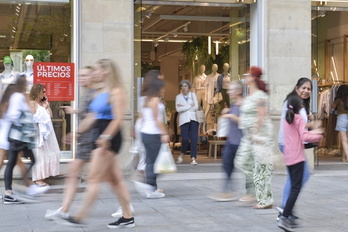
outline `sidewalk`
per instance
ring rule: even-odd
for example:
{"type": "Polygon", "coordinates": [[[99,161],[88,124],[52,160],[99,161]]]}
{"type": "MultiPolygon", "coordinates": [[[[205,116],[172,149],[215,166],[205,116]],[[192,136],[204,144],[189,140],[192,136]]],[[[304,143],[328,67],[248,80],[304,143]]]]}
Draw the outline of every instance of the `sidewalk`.
{"type": "MultiPolygon", "coordinates": [[[[186,164],[178,165],[178,174],[162,175],[159,179],[159,187],[165,189],[166,197],[162,199],[147,199],[135,192],[132,183],[128,182],[132,197],[132,203],[135,209],[135,219],[136,227],[131,229],[120,229],[124,231],[141,232],[184,232],[188,231],[211,232],[225,232],[229,231],[244,232],[265,232],[282,231],[276,225],[276,219],[277,213],[275,209],[263,210],[252,209],[251,205],[247,205],[237,201],[227,202],[215,202],[205,196],[219,191],[222,183],[221,164],[201,164],[197,166],[193,166],[186,164]]],[[[41,202],[33,204],[9,205],[0,204],[0,231],[21,232],[61,232],[75,231],[94,232],[111,231],[106,228],[107,224],[116,220],[110,216],[118,207],[118,202],[105,183],[102,187],[100,195],[91,212],[89,217],[85,220],[86,226],[79,228],[73,228],[57,224],[51,221],[46,221],[44,217],[46,210],[59,208],[61,204],[63,185],[53,185],[51,190],[40,198],[41,202]]],[[[303,226],[295,230],[305,232],[341,232],[348,231],[348,207],[347,190],[348,180],[346,171],[317,171],[311,178],[298,200],[296,212],[303,226]]],[[[285,174],[275,173],[272,182],[272,187],[275,200],[275,204],[279,204],[285,178],[285,174]]],[[[244,182],[243,175],[236,171],[233,175],[234,188],[242,197],[244,182]]],[[[74,212],[80,203],[83,193],[78,193],[71,212],[74,212]]],[[[3,181],[0,189],[3,191],[3,181]]],[[[81,188],[86,187],[82,183],[81,188]]]]}

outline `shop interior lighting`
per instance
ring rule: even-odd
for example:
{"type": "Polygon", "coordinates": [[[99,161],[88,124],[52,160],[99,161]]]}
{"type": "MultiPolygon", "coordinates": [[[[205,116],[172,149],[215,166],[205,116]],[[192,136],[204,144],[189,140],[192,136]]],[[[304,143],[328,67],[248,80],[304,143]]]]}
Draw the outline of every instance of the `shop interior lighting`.
{"type": "Polygon", "coordinates": [[[331,56],[331,58],[334,70],[336,78],[336,81],[339,81],[339,78],[336,66],[335,60],[333,56],[331,56]]]}
{"type": "MultiPolygon", "coordinates": [[[[171,39],[173,40],[169,39],[168,42],[173,43],[183,43],[189,41],[191,40],[187,40],[175,39],[177,40],[171,39]]],[[[135,42],[154,42],[154,40],[152,39],[134,39],[135,42]]],[[[157,41],[158,43],[161,42],[165,42],[165,40],[163,39],[161,39],[157,41]]]]}
{"type": "Polygon", "coordinates": [[[188,32],[188,25],[185,25],[183,28],[184,33],[185,32],[188,32]]]}
{"type": "Polygon", "coordinates": [[[208,54],[211,54],[211,36],[208,36],[208,54]]]}
{"type": "Polygon", "coordinates": [[[149,19],[152,15],[152,11],[150,11],[146,13],[145,16],[145,17],[149,19]]]}
{"type": "Polygon", "coordinates": [[[178,36],[177,31],[182,28],[183,28],[192,22],[186,22],[188,23],[184,23],[183,25],[177,27],[163,35],[155,39],[155,40],[159,41],[160,39],[165,38],[172,34],[175,38],[176,37],[178,36]]]}
{"type": "Polygon", "coordinates": [[[327,5],[329,3],[348,3],[348,0],[325,0],[327,1],[319,0],[310,0],[313,2],[319,2],[321,6],[322,5],[327,5]]]}
{"type": "Polygon", "coordinates": [[[215,51],[216,49],[216,55],[220,54],[219,53],[219,44],[220,42],[219,41],[215,41],[215,47],[216,45],[215,51]]]}

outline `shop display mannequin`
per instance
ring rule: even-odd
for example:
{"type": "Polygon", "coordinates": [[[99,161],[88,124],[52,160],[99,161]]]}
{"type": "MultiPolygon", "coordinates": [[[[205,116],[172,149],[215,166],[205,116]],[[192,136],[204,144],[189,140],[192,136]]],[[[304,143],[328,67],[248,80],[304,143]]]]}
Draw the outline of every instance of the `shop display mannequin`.
{"type": "Polygon", "coordinates": [[[219,75],[217,81],[217,85],[216,92],[221,92],[223,100],[219,103],[218,104],[216,114],[216,118],[218,118],[221,112],[224,107],[230,107],[230,99],[228,94],[227,93],[231,79],[229,72],[230,67],[228,63],[224,63],[223,68],[223,73],[219,75]]]}
{"type": "Polygon", "coordinates": [[[33,85],[34,76],[33,73],[33,69],[34,57],[31,55],[27,55],[25,59],[25,69],[24,74],[26,75],[27,83],[28,83],[28,87],[27,91],[31,91],[30,90],[33,85]]]}
{"type": "Polygon", "coordinates": [[[13,68],[13,62],[11,57],[9,56],[5,56],[3,59],[4,69],[3,73],[0,74],[1,81],[2,83],[2,87],[1,91],[5,89],[6,89],[7,85],[13,83],[15,83],[16,79],[16,75],[17,73],[12,70],[13,68]]]}
{"type": "Polygon", "coordinates": [[[206,108],[205,93],[205,81],[206,77],[205,70],[206,69],[205,65],[201,65],[199,69],[199,73],[198,75],[194,77],[193,82],[192,89],[196,94],[199,107],[204,109],[206,108]]]}
{"type": "Polygon", "coordinates": [[[213,64],[212,67],[212,73],[207,76],[205,82],[205,89],[206,87],[205,95],[205,99],[207,107],[206,107],[205,111],[206,123],[206,128],[207,130],[212,129],[214,129],[214,121],[211,112],[212,111],[214,107],[213,100],[216,88],[217,80],[219,73],[217,72],[218,68],[218,66],[217,64],[213,64]]]}

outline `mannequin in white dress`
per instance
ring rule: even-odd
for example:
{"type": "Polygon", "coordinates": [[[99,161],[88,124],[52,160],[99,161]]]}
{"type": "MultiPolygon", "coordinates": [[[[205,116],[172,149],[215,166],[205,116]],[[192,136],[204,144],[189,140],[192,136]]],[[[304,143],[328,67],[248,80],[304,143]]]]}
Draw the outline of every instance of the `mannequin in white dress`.
{"type": "Polygon", "coordinates": [[[195,92],[197,97],[199,108],[201,108],[205,109],[206,108],[205,93],[205,81],[206,77],[205,70],[206,69],[205,65],[201,65],[199,69],[199,73],[198,75],[194,77],[193,82],[192,88],[193,92],[195,92]]]}
{"type": "Polygon", "coordinates": [[[26,76],[27,82],[28,83],[27,92],[30,92],[30,90],[33,85],[34,75],[33,71],[34,57],[31,55],[27,55],[25,59],[25,70],[23,74],[27,75],[26,76]]]}
{"type": "Polygon", "coordinates": [[[217,104],[216,120],[220,115],[220,114],[224,107],[230,108],[230,100],[227,91],[229,88],[230,83],[231,79],[229,71],[230,67],[231,66],[227,63],[224,63],[223,68],[223,73],[218,76],[217,83],[217,87],[216,92],[221,92],[223,100],[217,104]]]}
{"type": "Polygon", "coordinates": [[[213,109],[214,104],[213,101],[217,85],[217,79],[219,75],[220,74],[216,71],[218,70],[218,65],[213,63],[212,68],[212,73],[207,76],[205,82],[205,93],[206,109],[204,109],[205,113],[206,123],[206,130],[214,129],[214,120],[212,116],[211,112],[213,109]]]}

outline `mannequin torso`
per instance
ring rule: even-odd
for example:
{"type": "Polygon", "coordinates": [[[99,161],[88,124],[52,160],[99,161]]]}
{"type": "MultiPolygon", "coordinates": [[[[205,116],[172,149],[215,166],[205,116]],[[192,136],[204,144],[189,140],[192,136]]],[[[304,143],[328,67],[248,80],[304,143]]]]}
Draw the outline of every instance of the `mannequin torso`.
{"type": "Polygon", "coordinates": [[[206,100],[208,104],[213,104],[213,100],[215,92],[217,81],[217,79],[219,75],[220,74],[216,72],[218,71],[214,71],[206,77],[205,85],[206,87],[206,100]]]}
{"type": "Polygon", "coordinates": [[[27,92],[30,92],[31,87],[33,86],[33,82],[34,78],[33,69],[34,57],[31,55],[27,55],[25,61],[25,70],[23,74],[27,75],[26,76],[27,84],[27,92]]]}

